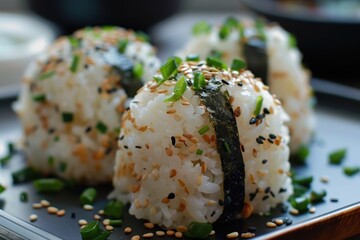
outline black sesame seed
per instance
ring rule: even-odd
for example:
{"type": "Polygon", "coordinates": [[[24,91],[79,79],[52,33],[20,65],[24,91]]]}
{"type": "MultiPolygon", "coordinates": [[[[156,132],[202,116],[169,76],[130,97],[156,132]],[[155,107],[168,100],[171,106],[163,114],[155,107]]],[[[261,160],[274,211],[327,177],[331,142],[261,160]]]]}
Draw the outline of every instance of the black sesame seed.
{"type": "Polygon", "coordinates": [[[276,139],[278,137],[276,135],[271,133],[270,135],[269,133],[269,137],[272,139],[276,139]]]}
{"type": "Polygon", "coordinates": [[[266,158],[265,160],[264,158],[262,161],[262,164],[266,164],[267,162],[266,158]]]}
{"type": "Polygon", "coordinates": [[[112,88],[105,91],[109,94],[111,94],[117,91],[117,89],[116,88],[112,88]]]}
{"type": "Polygon", "coordinates": [[[263,109],[264,114],[270,114],[270,111],[266,108],[263,109]]]}
{"type": "Polygon", "coordinates": [[[100,95],[102,93],[102,89],[103,88],[99,87],[98,86],[97,91],[100,95]]]}
{"type": "Polygon", "coordinates": [[[270,192],[270,187],[266,187],[265,190],[265,192],[266,194],[270,192]]]}
{"type": "Polygon", "coordinates": [[[242,87],[244,85],[240,82],[236,84],[239,86],[242,87]]]}
{"type": "Polygon", "coordinates": [[[110,154],[112,150],[112,148],[110,147],[106,149],[105,154],[106,155],[110,154]]]}
{"type": "Polygon", "coordinates": [[[87,65],[86,63],[84,66],[85,69],[88,69],[89,67],[88,63],[87,65]]]}
{"type": "Polygon", "coordinates": [[[49,134],[51,134],[55,132],[55,128],[49,128],[48,131],[49,134]]]}
{"type": "Polygon", "coordinates": [[[260,135],[259,138],[263,139],[261,140],[266,140],[266,138],[260,135]]]}
{"type": "Polygon", "coordinates": [[[143,148],[140,146],[135,146],[135,148],[139,149],[143,148]]]}
{"type": "Polygon", "coordinates": [[[267,195],[263,197],[262,200],[264,201],[268,199],[270,197],[267,195]]]}
{"type": "Polygon", "coordinates": [[[330,201],[331,202],[335,203],[339,201],[338,200],[337,198],[331,198],[330,201]]]}
{"type": "Polygon", "coordinates": [[[260,120],[261,119],[265,118],[265,114],[259,114],[255,117],[260,120]]]}
{"type": "Polygon", "coordinates": [[[126,110],[127,111],[131,108],[127,107],[126,110]]]}
{"type": "Polygon", "coordinates": [[[136,104],[140,102],[137,101],[132,101],[132,103],[136,104]]]}
{"type": "Polygon", "coordinates": [[[188,86],[192,86],[192,81],[188,80],[187,83],[188,86]]]}
{"type": "Polygon", "coordinates": [[[128,146],[126,145],[123,146],[125,147],[123,148],[128,149],[128,146]]]}
{"type": "Polygon", "coordinates": [[[286,226],[288,226],[292,224],[292,220],[288,218],[284,218],[283,221],[285,222],[286,226]]]}
{"type": "Polygon", "coordinates": [[[258,187],[254,193],[250,193],[249,195],[250,197],[250,201],[253,201],[257,194],[259,190],[258,187]]]}
{"type": "Polygon", "coordinates": [[[171,140],[173,147],[175,145],[176,141],[176,140],[174,136],[171,136],[171,140]]]}
{"type": "Polygon", "coordinates": [[[251,118],[249,122],[250,125],[255,124],[256,124],[257,120],[256,118],[251,118]]]}
{"type": "Polygon", "coordinates": [[[71,214],[71,218],[74,219],[76,218],[76,215],[73,211],[71,214]]]}
{"type": "Polygon", "coordinates": [[[92,129],[91,125],[90,127],[89,125],[87,128],[86,126],[85,133],[89,133],[92,129]]]}
{"type": "MultiPolygon", "coordinates": [[[[283,206],[282,204],[281,211],[282,213],[286,213],[288,210],[289,208],[290,207],[284,204],[283,206]]],[[[285,222],[285,219],[284,220],[285,222]]]]}
{"type": "Polygon", "coordinates": [[[229,85],[229,82],[226,81],[222,79],[223,80],[221,80],[223,84],[229,85]]]}
{"type": "Polygon", "coordinates": [[[259,144],[263,144],[263,140],[260,138],[256,138],[256,142],[259,144]]]}
{"type": "Polygon", "coordinates": [[[252,227],[248,227],[248,232],[254,233],[258,230],[256,229],[258,228],[254,227],[250,226],[252,227]]]}
{"type": "Polygon", "coordinates": [[[215,215],[216,211],[213,211],[210,216],[211,217],[213,217],[215,215]]]}
{"type": "Polygon", "coordinates": [[[270,191],[270,194],[274,199],[275,195],[273,192],[274,191],[270,191]]]}
{"type": "Polygon", "coordinates": [[[173,193],[169,193],[167,197],[169,199],[174,199],[175,198],[175,194],[173,193]]]}
{"type": "Polygon", "coordinates": [[[272,143],[273,144],[274,143],[272,139],[268,138],[268,140],[267,138],[268,142],[272,143]]]}
{"type": "Polygon", "coordinates": [[[219,199],[218,203],[221,207],[222,206],[224,205],[224,201],[221,199],[219,199]]]}
{"type": "Polygon", "coordinates": [[[123,140],[124,139],[124,135],[122,135],[119,139],[119,140],[123,140]]]}
{"type": "Polygon", "coordinates": [[[285,188],[280,188],[279,191],[279,193],[283,193],[287,191],[287,189],[285,188]]]}

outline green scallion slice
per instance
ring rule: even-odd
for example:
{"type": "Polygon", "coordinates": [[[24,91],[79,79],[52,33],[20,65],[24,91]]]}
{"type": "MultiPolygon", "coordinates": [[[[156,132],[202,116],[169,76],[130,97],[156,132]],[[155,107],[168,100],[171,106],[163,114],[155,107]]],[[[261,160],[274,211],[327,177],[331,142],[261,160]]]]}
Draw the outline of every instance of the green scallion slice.
{"type": "Polygon", "coordinates": [[[238,19],[232,16],[231,16],[227,18],[224,24],[225,25],[226,25],[233,28],[237,28],[239,24],[239,23],[238,19]]]}
{"type": "Polygon", "coordinates": [[[223,142],[224,146],[225,149],[228,154],[232,153],[231,152],[230,148],[227,142],[223,142]]]}
{"type": "Polygon", "coordinates": [[[230,34],[231,32],[231,28],[229,26],[225,25],[224,25],[220,28],[219,33],[219,38],[222,40],[226,39],[230,34]]]}
{"type": "Polygon", "coordinates": [[[222,58],[224,54],[224,53],[215,49],[213,49],[209,52],[211,53],[206,57],[213,57],[218,59],[222,59],[222,58]]]}
{"type": "Polygon", "coordinates": [[[204,75],[203,76],[202,72],[195,72],[194,76],[193,85],[194,86],[192,86],[195,91],[197,91],[204,87],[205,87],[206,83],[204,75]]]}
{"type": "Polygon", "coordinates": [[[221,60],[217,58],[213,57],[207,57],[206,60],[206,64],[209,66],[211,66],[221,70],[227,68],[227,65],[221,60]]]}
{"type": "Polygon", "coordinates": [[[192,30],[192,34],[196,36],[197,35],[206,34],[210,33],[211,29],[211,25],[204,21],[201,21],[197,23],[193,26],[192,30]]]}
{"type": "Polygon", "coordinates": [[[110,220],[109,225],[115,227],[120,227],[122,224],[122,220],[121,219],[118,219],[114,220],[110,220]]]}
{"type": "Polygon", "coordinates": [[[116,27],[112,25],[104,25],[106,26],[102,26],[102,30],[105,31],[112,31],[116,29],[116,27]]]}
{"type": "Polygon", "coordinates": [[[317,203],[322,202],[327,193],[326,192],[325,190],[322,190],[318,192],[314,191],[311,191],[310,196],[310,202],[313,203],[317,203]]]}
{"type": "Polygon", "coordinates": [[[121,219],[122,215],[123,215],[124,207],[124,203],[118,200],[110,200],[106,206],[105,206],[104,210],[104,214],[110,217],[112,217],[116,219],[121,219]]]}
{"type": "Polygon", "coordinates": [[[105,134],[106,133],[108,129],[107,124],[106,126],[103,122],[99,121],[96,125],[96,129],[101,133],[105,134]]]}
{"type": "Polygon", "coordinates": [[[33,181],[33,184],[36,190],[40,193],[50,193],[57,192],[61,191],[64,187],[65,186],[64,182],[59,179],[53,178],[46,178],[44,179],[40,179],[33,181]]]}
{"type": "Polygon", "coordinates": [[[140,79],[142,78],[140,77],[142,77],[144,73],[144,69],[143,64],[139,63],[138,63],[134,65],[133,70],[133,74],[135,78],[140,79]]]}
{"type": "Polygon", "coordinates": [[[310,188],[311,184],[313,180],[313,176],[308,176],[304,177],[294,177],[293,180],[293,184],[297,184],[305,187],[310,188]]]}
{"type": "Polygon", "coordinates": [[[45,72],[39,75],[38,79],[40,80],[44,80],[49,78],[53,76],[55,73],[55,71],[51,71],[49,72],[45,72]]]}
{"type": "Polygon", "coordinates": [[[301,197],[310,189],[308,188],[298,184],[293,184],[293,188],[294,192],[292,196],[292,197],[297,198],[297,197],[301,197]]]}
{"type": "Polygon", "coordinates": [[[341,149],[334,151],[329,154],[329,160],[330,164],[337,164],[335,165],[341,164],[346,155],[346,149],[344,148],[342,149],[341,149]]]}
{"type": "Polygon", "coordinates": [[[353,166],[349,167],[344,167],[343,170],[344,174],[346,174],[348,176],[352,176],[358,173],[359,173],[360,169],[360,167],[356,166],[353,166]]]}
{"type": "Polygon", "coordinates": [[[117,135],[120,133],[121,129],[120,127],[116,127],[115,129],[114,127],[114,132],[118,134],[117,135]]]}
{"type": "Polygon", "coordinates": [[[57,142],[61,139],[60,138],[59,136],[55,136],[54,139],[55,142],[57,142]]]}
{"type": "Polygon", "coordinates": [[[80,231],[82,238],[82,240],[93,240],[100,235],[103,231],[100,227],[99,221],[94,221],[92,222],[91,222],[83,228],[80,231]]]}
{"type": "Polygon", "coordinates": [[[202,127],[198,130],[198,133],[201,135],[203,135],[211,128],[207,125],[206,125],[202,127]]]}
{"type": "Polygon", "coordinates": [[[196,155],[202,155],[203,154],[203,150],[199,149],[196,150],[196,155]]]}
{"type": "Polygon", "coordinates": [[[11,159],[11,155],[9,154],[7,155],[6,155],[0,158],[0,165],[3,166],[7,165],[11,159]]]}
{"type": "Polygon", "coordinates": [[[173,94],[170,96],[164,99],[164,102],[175,102],[179,100],[186,90],[187,86],[186,80],[185,76],[182,76],[177,82],[173,90],[173,94]]]}
{"type": "Polygon", "coordinates": [[[238,71],[242,70],[242,69],[246,68],[246,63],[243,61],[239,59],[234,59],[231,66],[231,70],[238,71]]]}
{"type": "Polygon", "coordinates": [[[298,149],[295,154],[295,158],[294,159],[296,164],[301,164],[301,165],[305,164],[306,160],[306,159],[309,155],[310,154],[310,150],[309,150],[308,146],[304,145],[301,145],[298,149]]]}
{"type": "Polygon", "coordinates": [[[190,54],[186,56],[186,61],[195,61],[196,62],[200,60],[200,58],[199,54],[190,54]]]}
{"type": "Polygon", "coordinates": [[[53,166],[54,164],[55,159],[54,158],[53,156],[48,156],[48,157],[47,161],[49,166],[53,166]]]}
{"type": "Polygon", "coordinates": [[[137,39],[144,42],[149,42],[150,40],[150,39],[149,35],[141,31],[137,31],[136,34],[137,39]]]}
{"type": "Polygon", "coordinates": [[[88,188],[84,190],[80,196],[80,201],[82,205],[89,204],[93,204],[95,200],[97,193],[96,189],[94,188],[88,188]]]}
{"type": "Polygon", "coordinates": [[[21,192],[19,198],[21,202],[28,202],[28,193],[26,192],[21,192]]]}
{"type": "Polygon", "coordinates": [[[213,229],[211,224],[209,223],[205,223],[193,222],[188,225],[187,230],[185,233],[185,236],[192,238],[208,238],[209,235],[212,230],[213,229]]]}
{"type": "Polygon", "coordinates": [[[23,183],[30,181],[31,181],[40,177],[41,177],[41,174],[30,167],[26,167],[26,168],[21,169],[12,173],[12,177],[13,181],[14,184],[23,183]]]}
{"type": "Polygon", "coordinates": [[[165,78],[160,77],[162,76],[154,76],[153,78],[157,83],[159,86],[164,83],[167,79],[165,78]]]}
{"type": "Polygon", "coordinates": [[[68,39],[70,43],[73,48],[77,48],[80,47],[80,40],[76,38],[73,36],[69,36],[68,39]]]}
{"type": "Polygon", "coordinates": [[[41,94],[39,95],[35,95],[32,97],[33,101],[38,102],[42,102],[46,101],[46,95],[45,94],[41,94]]]}
{"type": "Polygon", "coordinates": [[[128,39],[121,39],[118,43],[118,50],[120,53],[124,53],[128,44],[128,39]]]}
{"type": "Polygon", "coordinates": [[[241,41],[242,40],[245,38],[245,28],[243,24],[241,23],[239,23],[238,28],[241,41]]]}
{"type": "Polygon", "coordinates": [[[78,55],[74,55],[72,61],[70,68],[70,70],[72,73],[76,73],[77,71],[80,60],[80,56],[78,55]]]}
{"type": "Polygon", "coordinates": [[[290,204],[291,204],[293,208],[297,209],[300,213],[306,212],[308,209],[308,205],[310,202],[308,198],[304,197],[299,197],[297,198],[290,198],[290,204]]]}
{"type": "Polygon", "coordinates": [[[62,119],[64,123],[68,123],[72,122],[74,118],[74,114],[70,112],[63,112],[62,115],[62,119]]]}
{"type": "Polygon", "coordinates": [[[263,96],[259,95],[260,96],[257,96],[256,100],[256,104],[255,108],[254,113],[255,116],[259,115],[262,107],[263,100],[263,96]]]}
{"type": "Polygon", "coordinates": [[[60,162],[58,168],[59,166],[59,171],[61,172],[65,172],[67,168],[67,163],[65,162],[60,162]]]}
{"type": "Polygon", "coordinates": [[[177,70],[178,66],[175,60],[176,59],[169,59],[165,64],[160,67],[160,72],[162,75],[163,79],[164,79],[168,80],[170,76],[171,76],[177,73],[177,70]]]}
{"type": "Polygon", "coordinates": [[[9,155],[13,155],[14,154],[16,150],[14,146],[14,143],[10,142],[7,143],[8,153],[9,155]]]}
{"type": "Polygon", "coordinates": [[[293,34],[289,33],[288,38],[288,43],[290,48],[296,48],[297,46],[297,42],[296,38],[293,34]]]}
{"type": "Polygon", "coordinates": [[[255,29],[256,27],[258,37],[262,40],[266,40],[265,29],[265,23],[263,19],[257,19],[255,22],[255,29]]]}
{"type": "Polygon", "coordinates": [[[3,185],[0,184],[0,193],[4,192],[6,189],[3,185]]]}

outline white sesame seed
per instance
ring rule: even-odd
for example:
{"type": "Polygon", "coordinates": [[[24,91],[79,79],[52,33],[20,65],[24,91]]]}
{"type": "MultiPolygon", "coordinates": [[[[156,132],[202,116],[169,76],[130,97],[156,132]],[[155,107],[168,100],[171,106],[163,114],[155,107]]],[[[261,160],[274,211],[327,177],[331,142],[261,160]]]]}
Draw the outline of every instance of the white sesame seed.
{"type": "Polygon", "coordinates": [[[167,230],[166,234],[169,236],[174,236],[175,232],[172,230],[167,230]]]}
{"type": "Polygon", "coordinates": [[[39,209],[43,207],[42,206],[41,203],[33,203],[32,207],[35,209],[39,209]]]}
{"type": "Polygon", "coordinates": [[[100,220],[101,219],[100,215],[96,214],[92,217],[96,220],[100,220]]]}
{"type": "Polygon", "coordinates": [[[91,211],[93,210],[93,206],[88,204],[85,204],[83,207],[84,210],[91,211]]]}
{"type": "Polygon", "coordinates": [[[114,229],[114,227],[109,225],[108,225],[105,227],[107,231],[113,231],[114,229]]]}
{"type": "Polygon", "coordinates": [[[148,229],[153,229],[154,228],[154,224],[150,222],[146,222],[145,224],[144,222],[144,226],[148,229]]]}
{"type": "Polygon", "coordinates": [[[39,217],[35,214],[31,214],[29,218],[31,222],[33,222],[37,220],[38,218],[39,217]]]}
{"type": "Polygon", "coordinates": [[[309,209],[309,213],[315,213],[316,212],[316,208],[314,207],[312,207],[309,209]]]}
{"type": "Polygon", "coordinates": [[[275,223],[271,222],[267,222],[266,225],[268,228],[275,228],[277,225],[275,223]]]}
{"type": "Polygon", "coordinates": [[[104,215],[104,209],[103,211],[102,209],[98,211],[99,216],[100,215],[104,215]]]}
{"type": "Polygon", "coordinates": [[[156,235],[162,237],[160,236],[165,236],[165,232],[163,231],[156,231],[156,235]]]}
{"type": "Polygon", "coordinates": [[[176,232],[175,235],[176,238],[182,238],[183,234],[180,232],[176,232]]]}
{"type": "Polygon", "coordinates": [[[124,230],[125,233],[128,234],[132,232],[132,229],[130,227],[126,227],[124,230]]]}
{"type": "Polygon", "coordinates": [[[87,225],[88,223],[86,220],[82,219],[81,218],[78,222],[80,226],[87,225]]]}
{"type": "Polygon", "coordinates": [[[140,236],[139,235],[135,235],[130,239],[133,240],[140,240],[140,236]]]}
{"type": "Polygon", "coordinates": [[[50,206],[50,202],[46,200],[41,200],[40,203],[43,207],[49,207],[50,206]]]}
{"type": "Polygon", "coordinates": [[[296,209],[292,208],[292,210],[291,208],[289,212],[293,215],[298,215],[299,213],[300,212],[296,209]]]}
{"type": "Polygon", "coordinates": [[[187,227],[182,225],[178,226],[177,225],[176,229],[178,232],[182,232],[183,233],[187,231],[187,227]]]}
{"type": "Polygon", "coordinates": [[[103,221],[103,225],[105,225],[105,226],[110,224],[110,219],[104,219],[103,221]]]}
{"type": "Polygon", "coordinates": [[[56,214],[58,211],[59,210],[55,207],[48,207],[47,210],[48,213],[51,214],[56,214]]]}
{"type": "Polygon", "coordinates": [[[228,234],[225,236],[229,239],[237,238],[239,235],[239,233],[237,232],[233,232],[228,234]]]}
{"type": "Polygon", "coordinates": [[[329,178],[326,176],[324,176],[320,178],[320,181],[324,183],[328,183],[329,182],[329,178]]]}
{"type": "Polygon", "coordinates": [[[143,237],[146,238],[151,238],[155,235],[154,234],[150,232],[148,233],[143,234],[143,237]]]}
{"type": "Polygon", "coordinates": [[[241,238],[250,238],[255,237],[255,233],[247,232],[245,233],[241,233],[241,238]]]}
{"type": "Polygon", "coordinates": [[[66,211],[63,209],[60,210],[55,214],[60,217],[65,215],[66,211]]]}
{"type": "Polygon", "coordinates": [[[215,230],[211,230],[210,234],[208,235],[212,236],[215,235],[215,230]]]}
{"type": "Polygon", "coordinates": [[[281,219],[277,218],[273,221],[277,224],[276,225],[280,226],[280,225],[284,224],[284,221],[281,219]]]}

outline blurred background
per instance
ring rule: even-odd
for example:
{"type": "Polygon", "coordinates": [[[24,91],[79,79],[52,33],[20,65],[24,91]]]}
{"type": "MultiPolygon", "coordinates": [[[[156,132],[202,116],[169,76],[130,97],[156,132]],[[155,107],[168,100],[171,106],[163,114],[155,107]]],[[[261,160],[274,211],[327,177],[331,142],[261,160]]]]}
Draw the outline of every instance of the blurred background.
{"type": "Polygon", "coordinates": [[[211,0],[135,0],[129,1],[111,0],[0,0],[0,98],[13,96],[18,92],[19,80],[28,62],[37,54],[45,49],[57,36],[70,33],[79,28],[94,25],[116,25],[146,32],[151,35],[152,41],[158,48],[160,58],[164,60],[168,56],[174,53],[190,37],[191,27],[197,21],[204,20],[214,23],[221,23],[227,16],[239,16],[259,14],[279,23],[287,30],[297,37],[298,45],[304,56],[304,64],[311,69],[314,76],[354,88],[360,89],[360,78],[358,73],[360,50],[360,0],[229,0],[225,1],[211,0]]]}

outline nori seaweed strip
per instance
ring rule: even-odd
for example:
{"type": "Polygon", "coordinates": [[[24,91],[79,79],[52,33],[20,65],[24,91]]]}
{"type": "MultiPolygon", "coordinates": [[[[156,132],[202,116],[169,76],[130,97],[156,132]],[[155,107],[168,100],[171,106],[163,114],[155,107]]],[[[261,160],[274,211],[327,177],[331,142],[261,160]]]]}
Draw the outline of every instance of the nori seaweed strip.
{"type": "Polygon", "coordinates": [[[221,160],[223,173],[224,173],[224,207],[223,212],[218,221],[222,221],[227,222],[235,219],[236,217],[242,210],[244,202],[245,188],[244,182],[245,176],[245,168],[240,148],[240,141],[235,117],[227,95],[219,90],[223,83],[212,78],[209,82],[210,83],[195,93],[200,97],[208,112],[216,133],[217,147],[221,160]]]}
{"type": "Polygon", "coordinates": [[[136,93],[138,89],[142,87],[143,84],[141,80],[136,78],[133,73],[134,64],[130,59],[123,54],[118,51],[115,47],[109,47],[109,49],[102,53],[102,57],[103,56],[107,64],[109,64],[112,68],[109,75],[113,74],[120,75],[121,79],[120,80],[120,85],[125,89],[126,93],[129,97],[133,97],[136,93]]]}
{"type": "Polygon", "coordinates": [[[244,54],[246,60],[247,66],[247,68],[250,70],[255,74],[253,75],[260,77],[265,84],[269,83],[268,82],[268,57],[266,49],[266,44],[265,40],[260,39],[256,37],[250,37],[244,44],[243,42],[244,54]]]}

